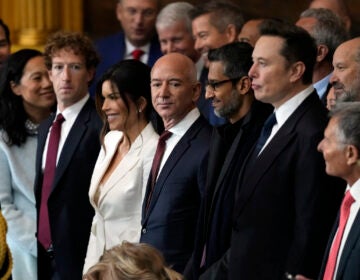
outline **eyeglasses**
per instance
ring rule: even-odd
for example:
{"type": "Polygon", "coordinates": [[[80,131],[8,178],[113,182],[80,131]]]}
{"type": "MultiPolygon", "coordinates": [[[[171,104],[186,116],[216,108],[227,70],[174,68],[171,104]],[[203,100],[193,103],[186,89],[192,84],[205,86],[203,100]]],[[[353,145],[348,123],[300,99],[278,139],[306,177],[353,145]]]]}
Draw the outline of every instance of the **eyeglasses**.
{"type": "Polygon", "coordinates": [[[231,82],[233,83],[237,81],[242,78],[238,77],[240,78],[236,78],[224,80],[215,82],[207,80],[206,83],[206,87],[210,87],[211,89],[211,90],[215,91],[222,85],[226,83],[231,82]]]}

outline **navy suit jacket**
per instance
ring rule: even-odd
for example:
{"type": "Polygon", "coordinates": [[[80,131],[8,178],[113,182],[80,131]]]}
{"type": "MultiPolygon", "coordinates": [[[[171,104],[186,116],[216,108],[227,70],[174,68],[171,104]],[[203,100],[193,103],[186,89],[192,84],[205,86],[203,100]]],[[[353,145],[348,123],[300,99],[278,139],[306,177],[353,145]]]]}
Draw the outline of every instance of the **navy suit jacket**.
{"type": "Polygon", "coordinates": [[[317,145],[323,137],[323,132],[327,124],[327,112],[315,92],[306,98],[278,131],[258,157],[250,153],[241,172],[238,187],[238,192],[234,210],[234,219],[230,251],[223,258],[205,273],[203,279],[238,279],[239,275],[248,280],[273,279],[285,279],[285,272],[293,275],[301,274],[314,279],[320,271],[322,257],[330,231],[343,195],[345,184],[342,180],[326,175],[325,170],[325,164],[321,153],[317,151],[317,145]],[[220,278],[215,275],[226,275],[220,278]]]}
{"type": "Polygon", "coordinates": [[[236,184],[229,185],[229,181],[236,181],[234,178],[238,177],[240,171],[236,167],[231,168],[234,164],[243,162],[248,154],[259,135],[264,122],[268,116],[273,110],[272,106],[262,103],[258,101],[254,101],[250,110],[244,117],[234,139],[230,146],[226,142],[223,135],[220,131],[225,129],[233,124],[228,124],[218,128],[214,128],[211,141],[207,172],[206,189],[205,197],[202,204],[196,238],[195,248],[193,254],[192,259],[187,266],[185,273],[186,279],[198,279],[200,273],[205,269],[209,267],[216,261],[220,259],[230,246],[232,226],[232,217],[236,184]],[[200,266],[203,250],[206,243],[206,263],[200,272],[200,266]]]}
{"type": "MultiPolygon", "coordinates": [[[[340,258],[338,269],[335,280],[356,280],[360,279],[360,211],[358,211],[355,219],[348,236],[341,255],[340,258]]],[[[332,232],[330,236],[326,251],[324,257],[322,267],[319,278],[319,280],[322,280],[323,278],[330,249],[338,227],[339,221],[339,216],[338,216],[333,228],[332,232]]]]}
{"type": "MultiPolygon", "coordinates": [[[[97,82],[109,67],[118,62],[123,60],[126,46],[125,41],[125,36],[123,32],[118,33],[98,40],[95,44],[97,50],[100,56],[100,62],[97,67],[95,76],[94,83],[90,89],[90,94],[94,97],[95,91],[95,87],[97,82]]],[[[158,58],[162,56],[162,54],[159,41],[157,36],[154,36],[150,43],[149,57],[147,63],[151,68],[158,58]]]]}
{"type": "MultiPolygon", "coordinates": [[[[93,100],[89,99],[85,104],[75,121],[66,139],[58,161],[51,193],[48,200],[48,206],[50,226],[57,272],[61,279],[81,279],[83,266],[88,244],[89,234],[94,213],[93,209],[89,202],[88,191],[93,170],[100,148],[99,134],[102,126],[101,120],[96,112],[93,100]]],[[[37,213],[39,214],[43,176],[42,167],[42,160],[44,148],[49,129],[55,116],[53,115],[40,125],[38,139],[38,146],[36,158],[36,167],[35,190],[37,213]]],[[[50,265],[44,255],[44,250],[40,244],[38,244],[38,270],[39,280],[46,280],[50,279],[47,270],[50,265]]]]}
{"type": "Polygon", "coordinates": [[[140,242],[151,244],[156,248],[162,252],[168,265],[181,273],[184,269],[186,264],[190,257],[193,250],[196,226],[201,198],[205,184],[206,167],[204,164],[207,159],[211,132],[211,128],[201,115],[192,125],[174,148],[162,169],[155,184],[153,194],[148,209],[146,209],[146,204],[150,189],[150,181],[148,181],[146,194],[143,205],[142,218],[142,230],[140,242]]]}

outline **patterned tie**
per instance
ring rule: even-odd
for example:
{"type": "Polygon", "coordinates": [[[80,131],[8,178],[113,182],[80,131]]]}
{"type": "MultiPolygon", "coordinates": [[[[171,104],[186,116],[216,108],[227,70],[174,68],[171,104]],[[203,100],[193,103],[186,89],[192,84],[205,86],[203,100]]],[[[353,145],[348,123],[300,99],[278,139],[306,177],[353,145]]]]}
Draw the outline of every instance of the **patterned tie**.
{"type": "Polygon", "coordinates": [[[56,168],[56,162],[61,131],[61,123],[65,120],[62,114],[58,114],[55,121],[52,126],[49,139],[45,167],[43,177],[43,181],[42,190],[40,210],[39,221],[38,239],[39,241],[45,249],[48,249],[52,243],[51,238],[48,210],[48,206],[47,204],[49,196],[51,192],[53,182],[56,168]]]}
{"type": "Polygon", "coordinates": [[[265,122],[263,127],[259,138],[257,141],[256,147],[254,152],[256,156],[257,155],[258,155],[262,149],[270,135],[272,131],[273,126],[277,123],[276,117],[275,113],[272,113],[267,119],[265,122]]]}
{"type": "Polygon", "coordinates": [[[136,49],[131,53],[134,59],[136,60],[140,60],[140,58],[144,53],[144,51],[140,49],[136,49]]]}
{"type": "Polygon", "coordinates": [[[353,197],[351,196],[350,191],[347,191],[342,202],[340,210],[340,215],[338,228],[336,236],[333,242],[330,250],[326,267],[323,280],[332,280],[334,276],[335,269],[336,267],[338,254],[341,243],[342,238],[346,225],[350,212],[351,205],[352,205],[354,201],[355,201],[353,197]]]}
{"type": "Polygon", "coordinates": [[[166,140],[167,140],[171,137],[172,133],[172,132],[165,130],[161,135],[158,140],[158,144],[157,147],[153,161],[150,173],[151,179],[151,187],[149,195],[147,200],[147,204],[146,209],[148,209],[152,195],[159,170],[162,158],[164,154],[166,146],[166,140]]]}

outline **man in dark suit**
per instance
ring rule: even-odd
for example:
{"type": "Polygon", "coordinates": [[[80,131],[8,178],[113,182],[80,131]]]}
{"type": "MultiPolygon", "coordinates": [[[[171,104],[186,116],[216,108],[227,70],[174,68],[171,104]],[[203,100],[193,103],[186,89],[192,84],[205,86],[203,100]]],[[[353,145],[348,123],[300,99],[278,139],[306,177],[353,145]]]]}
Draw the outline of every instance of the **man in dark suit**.
{"type": "Polygon", "coordinates": [[[201,113],[204,115],[211,125],[216,126],[222,125],[226,123],[226,120],[215,115],[210,101],[205,98],[205,89],[208,73],[208,61],[207,57],[209,50],[217,48],[229,43],[237,41],[237,37],[244,22],[240,7],[237,5],[228,1],[223,1],[213,0],[205,3],[201,2],[189,13],[192,20],[192,28],[193,36],[195,39],[195,48],[200,54],[201,52],[205,64],[200,79],[203,89],[199,99],[197,105],[201,113]]]}
{"type": "Polygon", "coordinates": [[[39,130],[38,147],[36,161],[35,193],[38,218],[38,275],[40,280],[59,279],[81,279],[83,266],[87,248],[88,237],[94,212],[89,202],[88,193],[92,171],[100,149],[99,133],[102,126],[101,121],[96,112],[93,100],[88,97],[88,84],[92,81],[98,61],[98,57],[90,39],[79,34],[73,33],[57,33],[49,39],[45,47],[45,60],[57,99],[57,113],[41,124],[39,130]],[[51,154],[53,145],[52,137],[56,122],[60,115],[64,120],[61,125],[58,150],[55,156],[55,165],[51,174],[49,170],[51,154]],[[44,212],[48,217],[44,216],[44,212]]]}
{"type": "Polygon", "coordinates": [[[318,148],[323,154],[326,164],[326,170],[327,174],[344,179],[347,183],[346,193],[332,232],[330,236],[326,252],[324,256],[322,268],[319,279],[355,280],[360,279],[360,271],[359,269],[360,257],[360,167],[359,163],[360,157],[360,139],[359,135],[360,127],[360,106],[359,102],[338,104],[331,113],[332,116],[324,134],[324,138],[320,143],[318,148]],[[345,206],[349,197],[350,200],[347,211],[345,206]]]}
{"type": "MultiPolygon", "coordinates": [[[[196,224],[202,195],[204,191],[205,181],[205,165],[208,153],[211,129],[196,107],[196,102],[200,93],[200,85],[196,78],[196,69],[194,63],[187,56],[177,53],[170,53],[160,58],[155,64],[151,72],[151,81],[152,101],[155,109],[163,120],[166,133],[172,133],[166,142],[165,152],[161,160],[158,175],[150,175],[143,205],[141,242],[148,243],[152,245],[162,252],[167,263],[177,271],[182,272],[193,250],[196,224]]],[[[158,153],[158,149],[154,159],[153,167],[158,153]]]]}
{"type": "Polygon", "coordinates": [[[261,135],[249,155],[241,171],[234,210],[234,219],[230,251],[203,275],[202,279],[236,279],[240,276],[244,279],[293,279],[296,275],[314,279],[319,273],[322,256],[326,246],[324,239],[329,233],[341,199],[341,183],[324,172],[324,161],[316,148],[327,122],[327,112],[311,84],[316,55],[316,45],[308,33],[301,28],[275,20],[265,20],[261,25],[261,36],[255,46],[253,53],[253,64],[249,72],[256,99],[272,104],[276,110],[265,123],[261,135]]]}
{"type": "Polygon", "coordinates": [[[316,89],[319,96],[324,105],[327,105],[327,96],[331,87],[330,78],[333,70],[332,61],[335,50],[341,43],[348,39],[349,35],[342,20],[330,10],[326,9],[307,9],[301,13],[300,18],[295,24],[307,30],[314,39],[317,45],[317,55],[313,73],[313,80],[314,88],[316,89]]]}
{"type": "Polygon", "coordinates": [[[191,262],[189,262],[185,274],[188,279],[198,279],[199,274],[204,271],[216,261],[220,259],[230,246],[235,188],[242,163],[259,135],[264,121],[273,110],[272,106],[255,100],[248,72],[252,64],[252,46],[247,43],[235,42],[210,51],[208,55],[209,63],[208,85],[206,89],[206,98],[210,99],[216,115],[226,118],[229,123],[214,129],[211,139],[207,173],[205,198],[202,204],[197,232],[195,247],[191,262]]]}
{"type": "MultiPolygon", "coordinates": [[[[141,50],[142,54],[137,59],[150,66],[152,66],[155,62],[162,54],[157,36],[156,37],[155,25],[156,17],[160,7],[160,0],[118,0],[116,11],[117,18],[121,24],[123,31],[119,33],[100,39],[95,43],[100,56],[100,64],[97,66],[95,80],[97,82],[102,75],[110,66],[119,61],[125,59],[132,59],[136,57],[133,53],[134,50],[141,50]]],[[[93,95],[95,88],[91,88],[91,94],[93,95]]]]}

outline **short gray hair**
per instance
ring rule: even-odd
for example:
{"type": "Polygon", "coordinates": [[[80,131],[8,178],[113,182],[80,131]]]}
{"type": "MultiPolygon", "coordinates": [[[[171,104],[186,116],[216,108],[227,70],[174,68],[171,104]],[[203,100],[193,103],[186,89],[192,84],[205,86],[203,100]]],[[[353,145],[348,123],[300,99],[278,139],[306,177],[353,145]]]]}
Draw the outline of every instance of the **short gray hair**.
{"type": "Polygon", "coordinates": [[[325,45],[329,48],[329,53],[325,59],[331,63],[332,63],[333,56],[336,49],[340,44],[349,39],[349,35],[346,29],[345,24],[341,19],[341,18],[334,13],[330,9],[319,8],[315,9],[314,8],[305,10],[301,13],[300,18],[316,18],[317,22],[310,33],[313,38],[314,38],[317,45],[325,45]]]}
{"type": "Polygon", "coordinates": [[[171,26],[176,23],[182,21],[184,22],[187,29],[190,34],[192,34],[192,22],[189,13],[194,7],[193,5],[187,2],[175,2],[169,4],[162,8],[157,17],[156,24],[156,28],[163,28],[171,26]]]}
{"type": "Polygon", "coordinates": [[[338,122],[337,129],[337,134],[338,138],[342,143],[346,144],[353,145],[360,151],[360,102],[346,102],[342,103],[337,103],[334,109],[331,110],[330,115],[332,118],[336,118],[338,122]]]}

